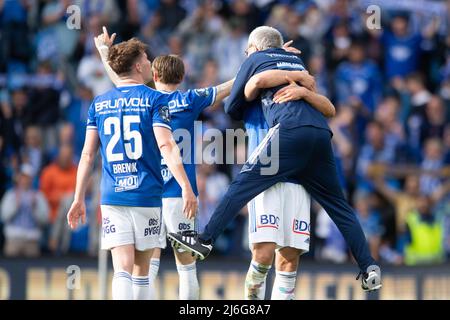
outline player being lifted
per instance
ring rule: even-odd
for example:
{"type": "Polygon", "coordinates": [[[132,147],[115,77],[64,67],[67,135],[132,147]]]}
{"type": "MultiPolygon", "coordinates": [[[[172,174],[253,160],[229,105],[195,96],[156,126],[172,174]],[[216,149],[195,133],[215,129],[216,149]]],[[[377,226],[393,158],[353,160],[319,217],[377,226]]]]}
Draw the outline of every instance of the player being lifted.
{"type": "MultiPolygon", "coordinates": [[[[245,290],[245,299],[264,300],[267,275],[275,257],[275,280],[273,284],[271,300],[291,300],[295,298],[295,289],[300,256],[309,251],[310,241],[310,196],[295,177],[289,177],[286,181],[278,183],[258,195],[248,203],[249,221],[249,241],[252,254],[252,260],[246,277],[245,290]]],[[[246,93],[249,101],[260,88],[270,87],[284,84],[287,78],[290,82],[282,99],[286,101],[298,100],[308,95],[307,99],[311,105],[329,118],[335,114],[335,109],[333,105],[327,98],[316,93],[314,78],[300,68],[298,71],[291,71],[271,70],[260,73],[251,78],[246,87],[246,93]],[[300,82],[302,86],[297,85],[293,79],[300,82]]],[[[243,118],[247,132],[259,132],[268,130],[268,125],[264,117],[260,101],[256,100],[246,107],[243,118]]],[[[252,154],[264,139],[262,135],[249,135],[248,154],[252,154]]]]}
{"type": "Polygon", "coordinates": [[[74,201],[67,215],[68,222],[71,228],[76,228],[80,220],[85,223],[85,196],[88,179],[99,147],[101,152],[102,162],[101,200],[102,226],[101,249],[111,249],[114,271],[112,286],[112,299],[149,299],[149,262],[154,248],[158,247],[162,223],[161,208],[162,204],[163,180],[161,176],[161,155],[175,178],[181,187],[184,214],[191,219],[195,216],[198,204],[182,163],[178,147],[172,136],[167,95],[154,90],[143,84],[151,80],[151,64],[147,57],[145,44],[134,38],[111,47],[108,56],[108,61],[118,77],[117,87],[99,96],[95,97],[89,109],[85,142],[78,168],[76,188],[74,201]]]}
{"type": "MultiPolygon", "coordinates": [[[[265,140],[261,142],[254,156],[249,159],[233,182],[212,216],[203,233],[199,235],[187,235],[169,234],[169,239],[185,249],[193,252],[203,260],[210,252],[214,241],[243,206],[251,199],[272,186],[294,176],[314,198],[318,201],[330,216],[344,236],[359,266],[362,283],[363,290],[376,290],[381,288],[381,272],[371,255],[361,227],[354,212],[345,199],[337,177],[335,161],[331,145],[332,134],[324,117],[311,106],[307,95],[300,100],[289,102],[284,98],[290,96],[288,89],[277,94],[280,85],[272,88],[265,88],[254,95],[248,95],[250,99],[259,97],[264,112],[264,116],[271,129],[265,140]],[[278,171],[274,174],[264,174],[264,158],[276,143],[278,147],[278,171]]],[[[249,37],[248,48],[249,57],[240,68],[230,96],[224,110],[236,119],[241,119],[247,105],[245,99],[245,88],[252,76],[267,70],[282,69],[288,66],[303,66],[302,61],[281,50],[283,40],[279,31],[270,27],[265,26],[254,29],[249,37]]]]}

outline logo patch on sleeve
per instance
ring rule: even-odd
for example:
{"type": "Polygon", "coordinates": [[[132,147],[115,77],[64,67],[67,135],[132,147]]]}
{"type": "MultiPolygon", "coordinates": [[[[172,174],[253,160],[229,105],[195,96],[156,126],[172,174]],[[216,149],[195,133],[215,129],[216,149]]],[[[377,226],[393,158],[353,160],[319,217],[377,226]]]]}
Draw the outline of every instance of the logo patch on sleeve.
{"type": "Polygon", "coordinates": [[[194,89],[194,92],[199,96],[204,97],[209,96],[210,92],[208,89],[209,88],[202,88],[200,89],[194,89]]]}
{"type": "Polygon", "coordinates": [[[163,121],[168,122],[170,122],[171,117],[170,116],[169,107],[167,106],[162,106],[159,110],[159,115],[163,121]]]}

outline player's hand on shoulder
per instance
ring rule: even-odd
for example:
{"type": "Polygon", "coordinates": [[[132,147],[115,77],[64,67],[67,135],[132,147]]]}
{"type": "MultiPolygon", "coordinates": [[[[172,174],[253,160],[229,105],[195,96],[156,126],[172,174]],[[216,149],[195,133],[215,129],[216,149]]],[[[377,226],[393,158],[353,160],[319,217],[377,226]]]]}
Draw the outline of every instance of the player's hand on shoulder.
{"type": "Polygon", "coordinates": [[[282,48],[286,51],[292,53],[299,55],[301,54],[301,50],[298,49],[294,47],[291,47],[293,40],[290,40],[284,44],[282,48]]]}
{"type": "Polygon", "coordinates": [[[191,188],[190,187],[188,188],[182,188],[183,208],[183,212],[188,219],[192,219],[196,216],[198,208],[198,202],[197,198],[191,188]]]}
{"type": "Polygon", "coordinates": [[[71,229],[73,229],[77,228],[80,218],[83,225],[86,221],[86,209],[85,204],[84,202],[80,202],[74,201],[71,206],[67,215],[68,226],[69,225],[71,229]]]}

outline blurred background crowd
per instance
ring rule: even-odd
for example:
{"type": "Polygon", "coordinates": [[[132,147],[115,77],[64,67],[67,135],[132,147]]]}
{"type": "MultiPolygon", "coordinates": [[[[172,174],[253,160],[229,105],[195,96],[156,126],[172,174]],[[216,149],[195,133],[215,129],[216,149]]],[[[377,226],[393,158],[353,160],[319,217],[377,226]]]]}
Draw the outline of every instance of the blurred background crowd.
{"type": "MultiPolygon", "coordinates": [[[[75,184],[77,163],[83,146],[88,108],[93,97],[112,88],[95,49],[93,38],[104,24],[121,41],[136,36],[149,45],[152,58],[164,54],[177,54],[185,60],[186,74],[182,89],[213,86],[233,78],[244,60],[248,34],[257,26],[270,25],[280,30],[286,41],[293,40],[293,46],[300,49],[307,68],[316,78],[318,90],[334,102],[338,113],[329,123],[334,132],[333,140],[342,185],[360,220],[374,256],[383,263],[415,265],[423,263],[442,263],[450,260],[450,18],[450,1],[326,0],[225,0],[0,0],[0,255],[36,257],[42,255],[96,255],[98,250],[99,206],[99,164],[92,178],[87,200],[88,224],[72,232],[66,225],[66,214],[71,203],[75,184]],[[81,30],[70,29],[66,23],[70,16],[65,9],[73,3],[81,8],[81,30]],[[381,7],[381,25],[366,10],[372,3],[381,7]]],[[[314,203],[311,215],[312,248],[306,258],[341,263],[351,260],[344,240],[323,209],[314,203]]],[[[201,165],[197,168],[200,205],[199,218],[200,228],[205,225],[232,178],[239,170],[239,165],[201,165]]],[[[248,257],[246,209],[218,240],[213,255],[248,257]]],[[[201,114],[203,128],[239,128],[242,124],[234,122],[220,109],[201,114]]],[[[237,146],[238,152],[245,153],[245,146],[237,146]]]]}

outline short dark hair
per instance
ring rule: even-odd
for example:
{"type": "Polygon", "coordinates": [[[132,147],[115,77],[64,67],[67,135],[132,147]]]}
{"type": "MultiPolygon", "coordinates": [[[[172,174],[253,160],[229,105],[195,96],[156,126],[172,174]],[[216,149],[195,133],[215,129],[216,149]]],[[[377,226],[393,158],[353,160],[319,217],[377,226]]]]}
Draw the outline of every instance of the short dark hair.
{"type": "Polygon", "coordinates": [[[131,39],[112,46],[111,47],[108,54],[108,61],[112,69],[119,75],[125,75],[131,73],[133,65],[136,61],[143,53],[147,52],[147,45],[142,42],[136,38],[131,39]]]}
{"type": "Polygon", "coordinates": [[[155,71],[156,71],[161,82],[165,84],[178,84],[182,82],[185,73],[185,69],[183,60],[179,57],[175,55],[163,55],[155,58],[153,62],[153,67],[155,71]]]}

